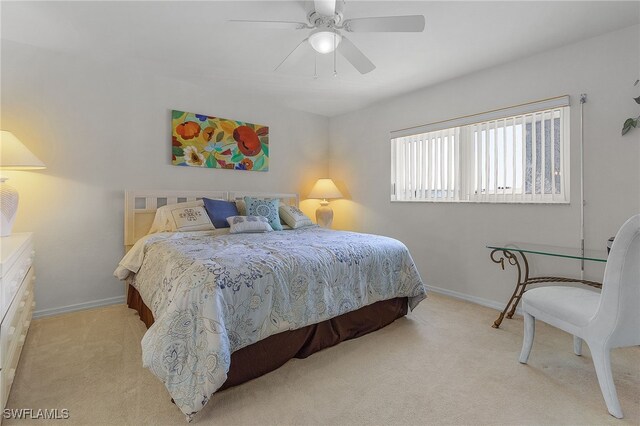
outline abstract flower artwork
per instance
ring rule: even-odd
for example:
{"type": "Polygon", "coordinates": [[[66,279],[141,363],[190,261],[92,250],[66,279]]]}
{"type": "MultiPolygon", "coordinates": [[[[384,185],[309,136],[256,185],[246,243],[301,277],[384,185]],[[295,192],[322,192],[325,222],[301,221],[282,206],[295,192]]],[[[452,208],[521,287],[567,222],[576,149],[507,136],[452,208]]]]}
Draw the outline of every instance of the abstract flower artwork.
{"type": "Polygon", "coordinates": [[[243,170],[268,171],[269,167],[269,126],[248,123],[216,117],[173,110],[172,115],[172,165],[243,170]]]}

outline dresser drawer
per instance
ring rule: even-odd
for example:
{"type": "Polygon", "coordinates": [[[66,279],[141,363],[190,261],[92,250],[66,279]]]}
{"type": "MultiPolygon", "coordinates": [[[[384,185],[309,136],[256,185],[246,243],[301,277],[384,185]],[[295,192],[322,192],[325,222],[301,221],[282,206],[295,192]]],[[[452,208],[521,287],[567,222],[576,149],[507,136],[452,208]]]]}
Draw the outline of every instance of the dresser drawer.
{"type": "Polygon", "coordinates": [[[19,287],[13,302],[10,306],[5,317],[0,325],[0,367],[4,372],[4,368],[10,360],[10,356],[12,351],[20,340],[22,333],[30,320],[33,309],[35,272],[33,268],[30,268],[25,278],[19,287]]]}
{"type": "Polygon", "coordinates": [[[35,252],[32,243],[25,244],[25,245],[17,260],[2,278],[2,285],[0,299],[0,318],[4,318],[11,303],[16,296],[18,289],[23,281],[26,274],[32,264],[35,257],[35,252]]]}
{"type": "Polygon", "coordinates": [[[15,233],[14,234],[0,238],[0,401],[2,405],[0,411],[4,409],[13,383],[22,350],[29,328],[34,307],[34,285],[35,275],[33,264],[35,254],[33,243],[33,233],[15,233]]]}
{"type": "Polygon", "coordinates": [[[19,287],[13,302],[9,307],[4,319],[0,325],[0,390],[2,406],[5,406],[14,377],[21,352],[31,321],[33,310],[35,305],[34,298],[34,288],[35,278],[34,269],[30,268],[25,278],[19,287]]]}

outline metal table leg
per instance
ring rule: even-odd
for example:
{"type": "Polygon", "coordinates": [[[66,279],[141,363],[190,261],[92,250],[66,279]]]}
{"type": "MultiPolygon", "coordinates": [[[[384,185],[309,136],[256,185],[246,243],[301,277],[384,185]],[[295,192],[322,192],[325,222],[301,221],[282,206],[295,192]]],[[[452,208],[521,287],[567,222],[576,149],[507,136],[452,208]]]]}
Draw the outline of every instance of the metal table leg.
{"type": "Polygon", "coordinates": [[[602,284],[598,282],[586,280],[562,277],[547,276],[535,277],[529,277],[529,263],[524,253],[520,251],[511,251],[503,249],[496,249],[491,252],[490,256],[492,261],[500,265],[503,270],[505,269],[505,258],[509,264],[517,267],[517,279],[514,291],[504,309],[499,315],[492,325],[493,328],[499,328],[505,316],[508,318],[512,318],[521,299],[529,284],[535,284],[557,282],[577,282],[598,288],[601,288],[602,284]],[[521,265],[516,253],[521,255],[523,267],[521,265]],[[499,257],[495,255],[499,252],[499,257]]]}
{"type": "Polygon", "coordinates": [[[507,318],[512,318],[513,315],[528,283],[529,275],[529,267],[528,262],[524,253],[519,252],[523,259],[524,267],[524,275],[520,263],[515,253],[507,250],[496,249],[491,252],[490,257],[493,262],[499,264],[504,271],[505,267],[504,263],[506,258],[510,265],[517,267],[517,279],[515,288],[513,293],[506,305],[504,309],[497,318],[492,326],[494,328],[499,328],[506,314],[507,318]],[[499,259],[494,255],[498,252],[501,253],[499,259]]]}

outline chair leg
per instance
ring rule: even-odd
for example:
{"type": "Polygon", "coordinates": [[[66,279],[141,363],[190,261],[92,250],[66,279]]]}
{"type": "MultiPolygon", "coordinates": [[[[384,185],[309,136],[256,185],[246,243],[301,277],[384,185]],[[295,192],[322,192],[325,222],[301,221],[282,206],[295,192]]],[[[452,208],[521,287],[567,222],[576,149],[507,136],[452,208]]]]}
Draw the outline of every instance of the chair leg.
{"type": "Polygon", "coordinates": [[[582,346],[583,340],[579,337],[574,335],[573,338],[573,348],[575,355],[580,356],[582,355],[582,346]]]}
{"type": "Polygon", "coordinates": [[[520,363],[526,364],[528,360],[532,347],[534,337],[535,333],[535,318],[530,314],[524,311],[524,331],[523,344],[519,360],[520,363]]]}
{"type": "Polygon", "coordinates": [[[610,358],[610,349],[601,344],[597,345],[589,345],[591,352],[598,380],[606,405],[610,414],[617,418],[623,418],[623,413],[618,398],[612,374],[610,358]]]}

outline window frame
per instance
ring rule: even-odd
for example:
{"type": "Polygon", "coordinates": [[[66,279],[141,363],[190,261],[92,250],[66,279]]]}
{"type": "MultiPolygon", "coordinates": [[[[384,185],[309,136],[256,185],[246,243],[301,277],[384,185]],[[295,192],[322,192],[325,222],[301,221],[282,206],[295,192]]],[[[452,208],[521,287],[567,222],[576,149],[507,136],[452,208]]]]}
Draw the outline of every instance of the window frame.
{"type": "MultiPolygon", "coordinates": [[[[571,148],[570,129],[570,107],[569,96],[558,97],[472,115],[421,126],[417,126],[392,132],[390,136],[391,156],[391,175],[390,198],[391,202],[461,203],[506,204],[570,204],[570,152],[571,148]],[[514,120],[514,125],[518,126],[518,119],[526,126],[528,119],[532,120],[532,126],[536,127],[535,123],[541,123],[543,128],[549,110],[560,110],[559,151],[561,158],[559,162],[559,172],[562,177],[557,194],[554,185],[555,179],[552,174],[551,193],[545,193],[546,183],[546,168],[542,167],[538,173],[536,167],[532,172],[533,194],[506,192],[506,185],[500,194],[497,187],[494,193],[477,194],[473,175],[476,171],[475,143],[473,134],[478,126],[504,121],[504,125],[495,128],[509,128],[509,121],[514,120]],[[418,136],[437,131],[450,131],[454,128],[457,136],[454,149],[457,156],[452,174],[458,184],[453,190],[454,198],[418,198],[419,188],[413,190],[414,196],[406,199],[398,193],[397,170],[398,164],[395,140],[404,137],[418,136]],[[535,187],[539,181],[543,190],[536,194],[535,187]]],[[[555,153],[554,129],[556,116],[551,115],[551,150],[555,153]]],[[[531,144],[533,152],[538,146],[534,131],[531,144]]],[[[521,190],[526,190],[526,177],[523,171],[521,190]]],[[[546,151],[547,140],[543,137],[541,149],[546,151]]],[[[554,154],[551,166],[552,173],[556,173],[554,154]]],[[[531,167],[537,166],[534,155],[531,167]]],[[[522,149],[526,149],[527,143],[523,140],[522,149]]],[[[497,146],[497,135],[492,145],[497,146]]],[[[521,155],[526,159],[526,151],[521,155]]],[[[498,171],[493,171],[498,177],[498,171]]]]}

